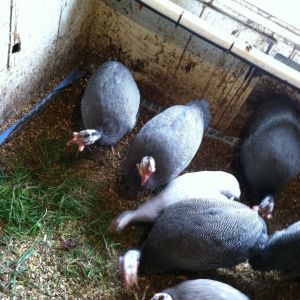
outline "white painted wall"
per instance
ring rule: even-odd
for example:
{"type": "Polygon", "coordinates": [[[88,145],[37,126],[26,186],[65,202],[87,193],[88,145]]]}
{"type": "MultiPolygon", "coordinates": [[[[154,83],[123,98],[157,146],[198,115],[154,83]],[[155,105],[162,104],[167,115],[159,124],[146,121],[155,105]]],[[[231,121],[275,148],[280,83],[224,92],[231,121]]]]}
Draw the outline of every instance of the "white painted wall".
{"type": "Polygon", "coordinates": [[[0,34],[0,123],[4,121],[11,114],[20,109],[21,105],[28,101],[46,87],[49,81],[52,81],[62,75],[72,68],[78,65],[80,56],[85,49],[87,42],[87,34],[89,33],[91,6],[92,1],[68,0],[0,0],[0,32],[5,34],[0,34]],[[21,51],[16,53],[12,53],[12,47],[19,39],[21,43],[21,51]]]}
{"type": "Polygon", "coordinates": [[[0,72],[1,72],[6,69],[7,57],[9,38],[9,33],[10,13],[9,15],[10,7],[10,1],[8,0],[2,0],[0,4],[0,30],[2,34],[0,34],[0,72]]]}

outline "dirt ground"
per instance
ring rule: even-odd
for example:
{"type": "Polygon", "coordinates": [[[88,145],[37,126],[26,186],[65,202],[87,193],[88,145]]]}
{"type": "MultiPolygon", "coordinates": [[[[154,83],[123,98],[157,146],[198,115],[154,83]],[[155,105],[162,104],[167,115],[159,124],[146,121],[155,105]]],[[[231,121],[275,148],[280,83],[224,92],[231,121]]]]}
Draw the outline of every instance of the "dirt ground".
{"type": "MultiPolygon", "coordinates": [[[[247,263],[241,264],[232,269],[221,269],[213,272],[190,276],[178,276],[166,274],[139,278],[140,289],[133,292],[124,292],[116,270],[117,261],[116,257],[129,248],[138,247],[144,229],[137,226],[130,226],[121,235],[109,237],[116,244],[120,245],[115,256],[112,256],[112,280],[110,288],[115,291],[99,292],[96,286],[91,290],[80,288],[75,293],[76,283],[70,286],[67,293],[57,292],[55,299],[150,299],[154,293],[181,281],[186,278],[207,278],[216,279],[230,284],[246,294],[253,300],[278,299],[299,299],[300,285],[296,278],[274,272],[254,272],[247,263]]],[[[114,152],[109,148],[104,149],[97,145],[92,146],[77,157],[65,151],[73,161],[72,170],[76,172],[87,173],[91,181],[98,182],[102,187],[100,197],[104,199],[99,205],[95,203],[95,209],[105,211],[114,216],[127,209],[135,207],[147,199],[149,195],[134,199],[128,197],[120,168],[131,140],[141,127],[154,114],[142,108],[138,123],[133,132],[122,139],[114,148],[114,152]]],[[[33,121],[20,133],[14,136],[1,150],[2,161],[9,162],[22,155],[19,150],[26,148],[29,153],[36,145],[39,139],[46,136],[54,141],[61,137],[70,136],[73,131],[81,128],[79,108],[80,100],[85,87],[86,79],[82,79],[60,93],[55,102],[37,118],[33,121]]],[[[204,170],[223,170],[234,173],[232,167],[236,158],[235,149],[220,141],[205,137],[197,154],[185,172],[204,170]]],[[[273,218],[267,223],[270,233],[283,228],[292,223],[299,220],[300,212],[300,184],[298,177],[283,191],[278,195],[273,218]]],[[[246,187],[242,186],[242,201],[247,202],[252,201],[246,191],[246,187]]],[[[48,260],[56,261],[57,251],[51,251],[47,253],[48,260]]],[[[50,270],[46,269],[36,268],[36,277],[42,276],[50,270]]],[[[50,271],[63,282],[65,276],[55,269],[50,271]]],[[[30,291],[26,291],[29,299],[38,299],[37,293],[30,298],[30,291]]],[[[33,260],[31,264],[38,264],[38,260],[33,260]]],[[[147,91],[143,89],[143,94],[147,96],[147,91]]],[[[51,281],[52,276],[47,279],[51,281]]],[[[41,296],[40,299],[46,299],[41,296]]]]}

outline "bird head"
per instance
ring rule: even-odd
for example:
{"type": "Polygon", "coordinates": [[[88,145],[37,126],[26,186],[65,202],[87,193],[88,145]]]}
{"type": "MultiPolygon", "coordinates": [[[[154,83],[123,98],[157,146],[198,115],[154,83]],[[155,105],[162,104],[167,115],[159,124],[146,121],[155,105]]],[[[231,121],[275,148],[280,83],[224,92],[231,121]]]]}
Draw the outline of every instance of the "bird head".
{"type": "Polygon", "coordinates": [[[272,217],[272,212],[274,208],[274,197],[271,195],[267,195],[261,202],[259,205],[253,207],[252,209],[258,213],[262,218],[267,219],[271,219],[272,217]]]}
{"type": "Polygon", "coordinates": [[[150,299],[153,300],[172,300],[172,298],[169,294],[165,293],[157,293],[150,299]]]}
{"type": "Polygon", "coordinates": [[[140,251],[138,250],[128,250],[124,255],[119,257],[119,268],[126,290],[127,290],[134,285],[138,286],[138,271],[140,256],[140,251]]]}
{"type": "Polygon", "coordinates": [[[79,132],[73,132],[73,137],[67,144],[67,146],[71,146],[73,144],[77,144],[78,146],[78,151],[82,152],[85,146],[93,144],[96,141],[101,138],[102,132],[97,130],[91,129],[86,129],[88,130],[83,130],[79,132]]]}
{"type": "Polygon", "coordinates": [[[137,169],[139,174],[141,178],[141,184],[143,187],[153,173],[155,172],[155,161],[153,157],[149,156],[146,156],[141,159],[140,163],[136,164],[137,169]]]}

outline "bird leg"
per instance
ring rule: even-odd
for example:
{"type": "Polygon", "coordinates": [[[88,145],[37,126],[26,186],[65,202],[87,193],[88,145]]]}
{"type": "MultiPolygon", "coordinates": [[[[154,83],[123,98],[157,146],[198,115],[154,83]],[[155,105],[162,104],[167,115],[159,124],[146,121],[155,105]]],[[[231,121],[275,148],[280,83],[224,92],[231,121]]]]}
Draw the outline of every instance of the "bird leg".
{"type": "Polygon", "coordinates": [[[115,151],[113,146],[111,146],[111,150],[113,155],[115,155],[115,151]]]}

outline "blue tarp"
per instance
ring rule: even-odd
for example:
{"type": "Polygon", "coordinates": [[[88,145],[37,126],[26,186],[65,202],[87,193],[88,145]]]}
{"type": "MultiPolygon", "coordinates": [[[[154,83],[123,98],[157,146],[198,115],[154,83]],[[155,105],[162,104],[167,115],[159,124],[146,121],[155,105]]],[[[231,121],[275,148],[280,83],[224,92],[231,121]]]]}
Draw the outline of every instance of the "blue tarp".
{"type": "Polygon", "coordinates": [[[22,117],[11,126],[3,132],[0,135],[0,145],[4,144],[7,139],[13,134],[15,133],[22,128],[30,121],[34,118],[47,106],[54,100],[54,96],[60,91],[82,77],[86,72],[86,70],[82,70],[76,69],[66,76],[64,80],[60,83],[44,98],[35,105],[32,109],[32,110],[22,117]]]}

